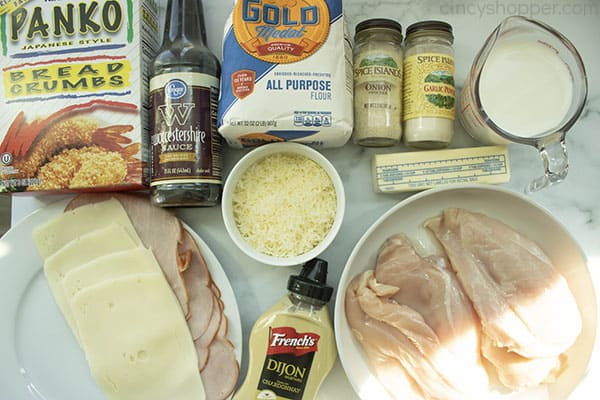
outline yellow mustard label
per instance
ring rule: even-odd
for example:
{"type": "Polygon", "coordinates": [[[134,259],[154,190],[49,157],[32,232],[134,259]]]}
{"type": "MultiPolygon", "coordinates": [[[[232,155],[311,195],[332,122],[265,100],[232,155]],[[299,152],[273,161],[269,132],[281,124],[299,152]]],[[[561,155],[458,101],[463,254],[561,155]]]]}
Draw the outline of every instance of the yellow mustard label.
{"type": "Polygon", "coordinates": [[[14,11],[21,6],[27,3],[30,0],[0,0],[0,15],[8,14],[14,11]]]}
{"type": "Polygon", "coordinates": [[[18,98],[44,96],[83,92],[97,92],[123,89],[130,86],[131,64],[127,59],[115,57],[104,61],[102,56],[94,59],[89,59],[82,58],[78,60],[73,58],[46,63],[33,64],[28,63],[7,68],[3,70],[4,95],[7,100],[18,98]]]}
{"type": "Polygon", "coordinates": [[[423,117],[437,117],[455,120],[455,103],[454,58],[448,54],[426,53],[406,57],[404,61],[403,112],[403,121],[423,117]]]}
{"type": "Polygon", "coordinates": [[[299,61],[315,53],[325,41],[328,35],[330,26],[329,8],[324,0],[241,0],[236,3],[233,13],[233,28],[236,39],[242,48],[250,55],[263,61],[274,63],[291,63],[299,61]]]}

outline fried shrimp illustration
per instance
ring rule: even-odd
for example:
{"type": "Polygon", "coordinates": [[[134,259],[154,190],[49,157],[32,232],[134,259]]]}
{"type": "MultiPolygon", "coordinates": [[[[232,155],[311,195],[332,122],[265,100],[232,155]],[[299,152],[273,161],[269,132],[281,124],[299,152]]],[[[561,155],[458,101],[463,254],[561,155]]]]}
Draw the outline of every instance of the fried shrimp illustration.
{"type": "Polygon", "coordinates": [[[117,184],[124,181],[127,175],[127,163],[120,153],[109,151],[98,146],[89,146],[78,149],[67,149],[55,156],[47,163],[40,167],[37,176],[43,184],[29,186],[28,190],[50,190],[64,188],[76,189],[97,186],[104,186],[117,184]]]}
{"type": "Polygon", "coordinates": [[[131,110],[131,105],[124,103],[107,102],[96,100],[91,102],[65,108],[43,119],[37,119],[27,124],[22,112],[16,117],[0,147],[0,152],[10,152],[14,158],[13,166],[17,170],[20,178],[35,177],[41,183],[28,186],[28,190],[43,190],[114,185],[129,181],[134,182],[141,180],[142,170],[140,160],[136,158],[140,151],[140,143],[134,143],[126,135],[135,128],[128,124],[101,126],[101,122],[90,114],[94,107],[126,107],[131,110]]]}

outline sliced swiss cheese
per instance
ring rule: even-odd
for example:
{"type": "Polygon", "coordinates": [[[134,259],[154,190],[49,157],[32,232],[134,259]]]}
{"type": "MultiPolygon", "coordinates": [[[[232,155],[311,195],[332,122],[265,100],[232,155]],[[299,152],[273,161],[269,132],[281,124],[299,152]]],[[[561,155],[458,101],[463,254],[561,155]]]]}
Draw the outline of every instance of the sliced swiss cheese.
{"type": "Polygon", "coordinates": [[[163,276],[158,274],[139,274],[105,281],[81,290],[71,301],[74,317],[77,322],[82,345],[95,380],[109,400],[205,400],[204,388],[199,374],[194,344],[178,302],[163,276]]]}
{"type": "Polygon", "coordinates": [[[76,337],[79,338],[79,330],[76,321],[74,321],[69,302],[78,292],[86,288],[102,282],[112,280],[129,275],[136,274],[150,273],[162,275],[162,271],[155,258],[151,250],[147,249],[142,246],[113,253],[109,253],[73,268],[66,274],[61,282],[61,286],[57,290],[63,298],[66,303],[62,313],[68,321],[76,337]]]}
{"type": "Polygon", "coordinates": [[[137,245],[135,241],[122,225],[113,223],[105,227],[92,231],[72,240],[48,257],[44,264],[44,272],[56,302],[76,337],[77,337],[77,328],[72,318],[68,301],[64,291],[62,282],[71,271],[103,256],[130,249],[134,249],[137,245]]]}
{"type": "Polygon", "coordinates": [[[105,281],[116,279],[129,275],[144,273],[154,273],[163,274],[151,250],[147,249],[142,246],[114,253],[104,255],[89,262],[81,265],[66,274],[62,282],[64,292],[68,298],[72,298],[80,291],[86,288],[105,281]]]}
{"type": "Polygon", "coordinates": [[[105,227],[114,223],[122,226],[127,232],[136,244],[140,244],[141,242],[126,212],[118,200],[112,198],[106,201],[86,205],[67,212],[39,227],[33,231],[33,237],[40,254],[45,259],[71,241],[78,238],[87,233],[105,227]]]}

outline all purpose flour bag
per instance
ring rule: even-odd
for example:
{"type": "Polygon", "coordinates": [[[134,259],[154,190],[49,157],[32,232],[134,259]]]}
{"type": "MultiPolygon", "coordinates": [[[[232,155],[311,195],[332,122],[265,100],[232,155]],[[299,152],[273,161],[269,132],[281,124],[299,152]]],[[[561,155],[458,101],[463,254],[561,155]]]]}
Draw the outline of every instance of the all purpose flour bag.
{"type": "Polygon", "coordinates": [[[336,147],[344,145],[351,135],[353,124],[351,46],[346,36],[342,0],[238,0],[227,22],[223,47],[223,66],[218,121],[219,131],[231,147],[250,147],[270,142],[285,141],[295,141],[318,147],[336,147]]]}

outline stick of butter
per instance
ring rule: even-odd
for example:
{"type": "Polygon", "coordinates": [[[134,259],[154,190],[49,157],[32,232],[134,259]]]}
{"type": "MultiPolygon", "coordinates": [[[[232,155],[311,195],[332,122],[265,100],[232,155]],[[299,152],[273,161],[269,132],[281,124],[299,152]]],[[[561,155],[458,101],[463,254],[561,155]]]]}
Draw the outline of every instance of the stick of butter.
{"type": "Polygon", "coordinates": [[[391,193],[423,190],[449,184],[466,183],[480,183],[497,184],[509,182],[510,176],[510,171],[507,146],[484,146],[480,147],[398,153],[374,155],[372,162],[372,173],[375,192],[383,193],[391,193]]]}

